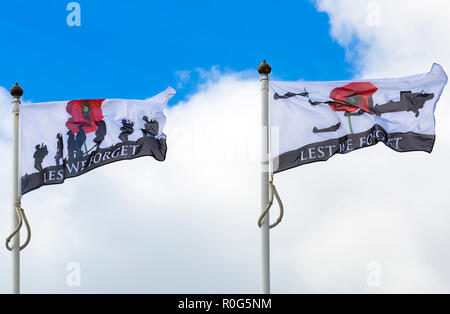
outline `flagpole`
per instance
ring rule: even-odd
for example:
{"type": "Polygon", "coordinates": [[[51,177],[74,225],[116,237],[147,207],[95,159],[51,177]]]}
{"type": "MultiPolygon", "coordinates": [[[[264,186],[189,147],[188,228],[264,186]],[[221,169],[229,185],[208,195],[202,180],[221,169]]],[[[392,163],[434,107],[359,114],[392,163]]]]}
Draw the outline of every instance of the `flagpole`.
{"type": "MultiPolygon", "coordinates": [[[[269,200],[269,182],[270,142],[270,131],[269,124],[270,120],[269,103],[269,75],[271,72],[271,66],[264,61],[257,69],[261,76],[260,80],[261,84],[261,128],[262,126],[261,140],[261,212],[264,212],[269,200]]],[[[270,294],[270,238],[269,213],[266,214],[261,226],[261,259],[262,281],[261,292],[264,294],[270,294]]]]}
{"type": "MultiPolygon", "coordinates": [[[[12,179],[12,226],[13,230],[17,227],[19,220],[17,215],[16,208],[20,202],[19,187],[19,173],[18,175],[19,167],[18,163],[19,153],[19,111],[20,97],[24,94],[22,89],[17,83],[11,88],[10,92],[13,97],[12,104],[13,122],[12,145],[13,154],[12,163],[12,168],[13,172],[12,179]]],[[[20,232],[18,232],[12,239],[12,294],[20,294],[20,232]]]]}

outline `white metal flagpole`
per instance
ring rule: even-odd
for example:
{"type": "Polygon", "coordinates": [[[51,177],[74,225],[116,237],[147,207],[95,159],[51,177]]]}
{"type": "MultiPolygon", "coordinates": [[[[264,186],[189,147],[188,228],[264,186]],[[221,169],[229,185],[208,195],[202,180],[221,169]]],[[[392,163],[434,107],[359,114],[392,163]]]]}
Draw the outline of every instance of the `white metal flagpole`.
{"type": "MultiPolygon", "coordinates": [[[[261,212],[264,212],[269,200],[269,196],[270,154],[270,132],[269,91],[269,75],[271,72],[271,66],[264,61],[257,69],[261,76],[261,124],[262,128],[261,153],[261,212]]],[[[262,278],[262,288],[261,292],[264,294],[270,294],[270,238],[269,215],[268,211],[261,225],[261,244],[262,278]]]]}
{"type": "MultiPolygon", "coordinates": [[[[20,98],[23,94],[22,88],[17,83],[11,88],[10,92],[13,97],[12,105],[13,121],[12,146],[13,152],[13,159],[12,168],[13,172],[12,177],[12,224],[13,230],[19,225],[19,218],[16,209],[20,205],[19,184],[19,166],[18,162],[19,154],[19,110],[20,98]]],[[[18,232],[12,239],[12,294],[20,294],[20,232],[18,232]]]]}

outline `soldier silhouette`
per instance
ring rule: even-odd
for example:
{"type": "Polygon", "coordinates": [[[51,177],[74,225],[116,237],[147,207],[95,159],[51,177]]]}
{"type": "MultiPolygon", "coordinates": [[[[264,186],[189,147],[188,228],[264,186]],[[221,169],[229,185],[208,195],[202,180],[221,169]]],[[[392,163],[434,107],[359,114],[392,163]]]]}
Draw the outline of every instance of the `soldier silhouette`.
{"type": "Polygon", "coordinates": [[[54,158],[55,158],[56,164],[58,167],[60,164],[60,160],[64,159],[63,158],[63,139],[61,134],[59,132],[56,137],[57,139],[57,151],[54,158]]]}
{"type": "Polygon", "coordinates": [[[133,126],[134,128],[134,123],[129,120],[124,119],[122,120],[122,124],[123,126],[119,129],[122,131],[119,135],[118,138],[123,142],[129,141],[128,140],[128,136],[132,134],[134,131],[133,126]]]}
{"type": "Polygon", "coordinates": [[[106,125],[104,121],[102,120],[100,121],[96,121],[95,124],[96,124],[98,128],[96,132],[95,133],[96,136],[93,141],[96,143],[97,148],[99,148],[100,145],[103,141],[107,132],[106,131],[106,125]]]}
{"type": "Polygon", "coordinates": [[[33,156],[33,157],[35,161],[34,166],[38,171],[42,171],[42,164],[43,160],[48,153],[48,151],[47,146],[42,143],[41,145],[36,145],[35,148],[36,150],[33,156]]]}
{"type": "Polygon", "coordinates": [[[68,149],[68,159],[69,161],[73,161],[75,158],[75,157],[77,154],[76,149],[77,151],[76,145],[75,136],[73,132],[69,130],[67,133],[68,137],[67,147],[68,149]]]}
{"type": "Polygon", "coordinates": [[[158,134],[159,130],[159,123],[155,120],[149,120],[147,116],[144,116],[143,119],[146,122],[144,126],[144,129],[141,129],[142,133],[143,133],[143,137],[154,137],[158,134]]]}
{"type": "Polygon", "coordinates": [[[159,125],[158,121],[154,120],[149,120],[147,116],[144,116],[143,119],[146,122],[143,129],[141,129],[143,136],[142,138],[138,139],[137,143],[142,146],[143,151],[150,151],[156,160],[163,161],[166,155],[167,149],[166,139],[164,137],[156,138],[159,132],[159,125]]]}
{"type": "Polygon", "coordinates": [[[75,139],[76,150],[76,154],[75,158],[77,159],[81,159],[83,156],[82,147],[86,140],[86,134],[84,130],[82,125],[79,125],[78,128],[79,132],[76,134],[75,139]]]}

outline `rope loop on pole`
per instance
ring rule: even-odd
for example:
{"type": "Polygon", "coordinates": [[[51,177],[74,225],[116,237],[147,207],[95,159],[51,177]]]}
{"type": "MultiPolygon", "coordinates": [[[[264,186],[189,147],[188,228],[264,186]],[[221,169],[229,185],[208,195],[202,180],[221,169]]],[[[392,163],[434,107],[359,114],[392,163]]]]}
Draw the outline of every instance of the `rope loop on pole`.
{"type": "Polygon", "coordinates": [[[5,247],[10,251],[14,250],[13,249],[9,244],[12,239],[15,235],[19,233],[22,227],[22,226],[24,222],[27,230],[27,238],[24,244],[18,247],[20,251],[27,247],[30,242],[31,238],[31,229],[28,221],[25,214],[24,210],[21,206],[21,202],[20,201],[16,203],[15,210],[19,221],[17,226],[13,232],[6,238],[5,247]]]}
{"type": "Polygon", "coordinates": [[[20,206],[20,211],[24,222],[27,230],[27,238],[24,244],[20,246],[20,251],[21,251],[27,247],[30,242],[31,238],[31,229],[27,219],[23,208],[21,207],[20,206]]]}
{"type": "Polygon", "coordinates": [[[272,175],[271,181],[268,182],[269,186],[269,199],[267,205],[265,209],[262,213],[258,220],[258,226],[261,228],[264,218],[268,215],[269,211],[273,204],[274,195],[276,199],[280,209],[279,217],[277,219],[274,223],[269,225],[270,230],[271,229],[275,227],[282,221],[284,214],[284,207],[282,203],[281,199],[274,184],[273,183],[273,177],[272,175]]]}
{"type": "Polygon", "coordinates": [[[16,204],[15,209],[18,219],[18,224],[16,228],[6,239],[6,244],[5,242],[6,248],[10,251],[12,251],[12,249],[9,245],[9,243],[14,236],[19,232],[21,228],[23,223],[21,214],[20,209],[20,208],[21,207],[20,202],[16,204]]]}

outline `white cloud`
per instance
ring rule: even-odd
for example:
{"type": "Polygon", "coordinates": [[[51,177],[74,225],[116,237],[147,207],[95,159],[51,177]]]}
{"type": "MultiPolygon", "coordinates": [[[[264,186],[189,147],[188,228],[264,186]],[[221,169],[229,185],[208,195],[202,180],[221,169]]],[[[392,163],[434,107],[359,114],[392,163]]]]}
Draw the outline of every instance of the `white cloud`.
{"type": "Polygon", "coordinates": [[[175,72],[175,76],[177,83],[176,87],[178,88],[182,88],[189,80],[191,76],[191,71],[185,70],[180,70],[175,72]]]}
{"type": "Polygon", "coordinates": [[[383,0],[363,0],[359,1],[345,0],[316,0],[318,10],[326,12],[329,16],[331,27],[331,35],[342,45],[347,48],[349,58],[360,67],[361,74],[368,77],[392,76],[394,77],[428,71],[433,62],[438,62],[446,69],[450,67],[448,52],[450,48],[450,36],[448,16],[450,12],[450,3],[445,0],[433,0],[429,1],[413,0],[399,0],[395,1],[383,0]],[[373,16],[379,16],[375,18],[380,23],[372,23],[373,16]]]}

